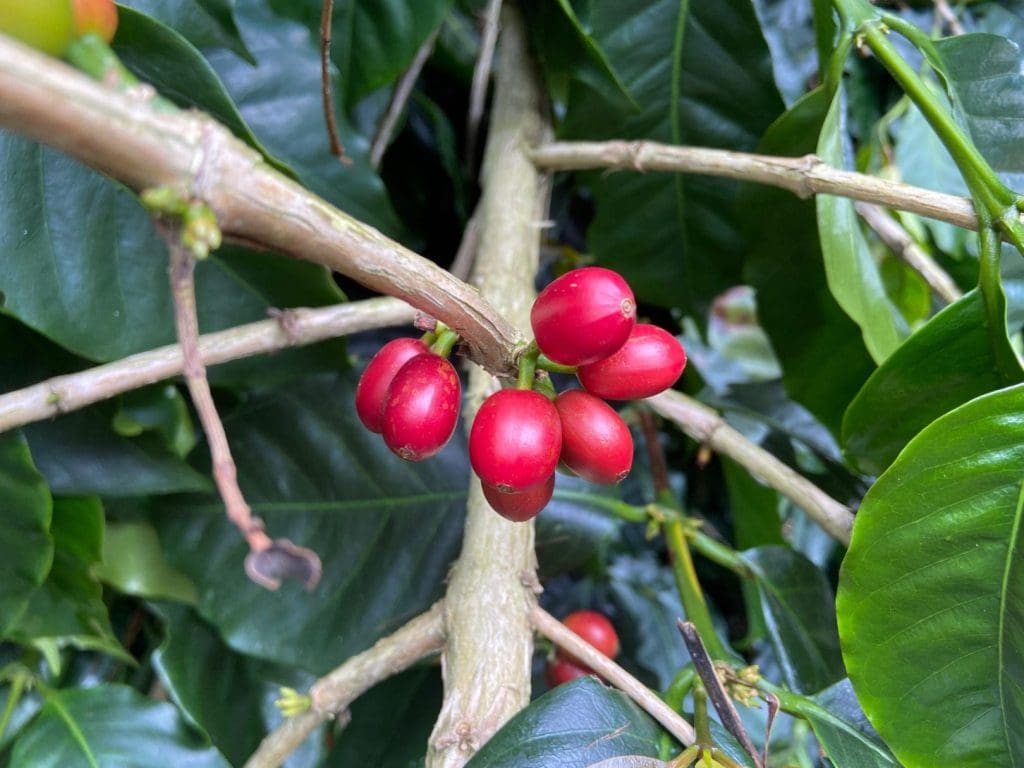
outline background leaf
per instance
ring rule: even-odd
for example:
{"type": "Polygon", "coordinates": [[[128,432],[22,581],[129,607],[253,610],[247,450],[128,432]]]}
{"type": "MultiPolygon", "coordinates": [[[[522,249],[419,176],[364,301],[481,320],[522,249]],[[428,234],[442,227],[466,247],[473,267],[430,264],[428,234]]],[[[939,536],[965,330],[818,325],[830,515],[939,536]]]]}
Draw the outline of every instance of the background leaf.
{"type": "Polygon", "coordinates": [[[843,679],[806,701],[812,705],[801,711],[808,720],[832,763],[839,768],[885,768],[898,765],[877,733],[867,720],[848,679],[843,679]]]}
{"type": "MultiPolygon", "coordinates": [[[[241,36],[234,18],[234,0],[125,0],[124,5],[128,5],[157,19],[176,30],[198,49],[219,46],[228,48],[251,63],[255,63],[241,36]]],[[[119,23],[125,20],[122,14],[119,23]]]]}
{"type": "Polygon", "coordinates": [[[606,687],[594,678],[587,676],[562,685],[538,699],[511,719],[467,764],[467,768],[583,768],[601,760],[617,756],[634,755],[656,756],[660,727],[622,693],[606,687]]]}
{"type": "MultiPolygon", "coordinates": [[[[586,21],[593,37],[641,111],[623,111],[580,82],[572,84],[560,136],[567,139],[642,139],[736,149],[751,149],[782,107],[772,79],[768,51],[749,0],[725,0],[715,3],[680,3],[675,0],[624,0],[614,3],[591,3],[586,21]]],[[[738,283],[744,247],[736,204],[737,185],[726,180],[663,174],[601,174],[587,175],[586,181],[594,196],[596,215],[586,235],[591,251],[599,264],[622,272],[640,300],[690,310],[707,305],[711,297],[738,283]]]]}
{"type": "Polygon", "coordinates": [[[0,436],[0,507],[3,523],[0,528],[0,582],[4,585],[0,592],[0,638],[19,619],[34,592],[43,582],[51,567],[54,547],[49,532],[51,520],[51,500],[49,491],[42,477],[34,466],[26,442],[17,432],[0,436]]]}
{"type": "Polygon", "coordinates": [[[442,582],[459,545],[468,484],[468,463],[461,429],[443,454],[423,463],[406,463],[390,453],[379,437],[366,431],[353,411],[354,375],[315,377],[281,391],[254,398],[224,420],[244,494],[272,534],[315,549],[323,560],[323,577],[315,592],[307,593],[291,583],[271,594],[248,581],[241,569],[247,547],[235,528],[224,518],[220,501],[214,497],[182,497],[169,500],[153,517],[169,561],[192,578],[200,591],[199,613],[216,627],[231,647],[249,655],[293,665],[320,675],[427,608],[442,591],[442,582]]]}
{"type": "Polygon", "coordinates": [[[49,695],[37,718],[28,726],[15,744],[10,761],[11,768],[95,768],[115,765],[121,768],[150,768],[156,765],[172,765],[184,768],[227,768],[228,764],[215,750],[206,746],[186,728],[173,706],[165,702],[153,702],[130,688],[117,685],[103,685],[88,689],[60,691],[49,695]]]}
{"type": "Polygon", "coordinates": [[[123,593],[150,598],[164,598],[194,605],[198,599],[196,587],[184,574],[167,564],[160,549],[159,539],[154,528],[145,521],[107,523],[104,535],[102,561],[95,571],[98,578],[123,593]]]}
{"type": "Polygon", "coordinates": [[[1021,536],[1021,487],[1024,450],[1020,441],[1024,388],[1018,386],[980,397],[938,419],[920,433],[866,495],[856,519],[851,546],[842,567],[837,606],[844,655],[851,679],[866,713],[902,763],[912,768],[948,763],[966,767],[1012,763],[1024,753],[1024,599],[1021,536]]]}
{"type": "Polygon", "coordinates": [[[787,684],[792,690],[808,693],[815,692],[841,679],[845,674],[840,652],[832,591],[823,573],[803,556],[786,547],[766,545],[742,552],[742,558],[756,575],[765,625],[787,684]]]}

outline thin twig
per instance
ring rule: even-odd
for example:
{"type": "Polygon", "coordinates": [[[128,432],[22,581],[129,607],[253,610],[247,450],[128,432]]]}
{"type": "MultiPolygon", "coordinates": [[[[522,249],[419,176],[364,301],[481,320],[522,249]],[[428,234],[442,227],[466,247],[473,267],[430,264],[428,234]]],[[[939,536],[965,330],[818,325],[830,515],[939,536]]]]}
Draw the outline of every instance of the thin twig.
{"type": "Polygon", "coordinates": [[[542,608],[538,606],[531,611],[531,619],[535,628],[545,637],[580,661],[628,696],[684,745],[694,744],[696,736],[692,725],[670,707],[657,695],[612,660],[604,655],[542,608]]]}
{"type": "MultiPolygon", "coordinates": [[[[475,477],[470,483],[462,550],[452,570],[446,596],[445,621],[449,640],[442,659],[445,685],[444,700],[428,744],[426,768],[457,768],[465,764],[494,733],[529,702],[534,638],[529,617],[538,588],[533,522],[511,522],[497,515],[487,503],[475,477]]],[[[494,98],[481,178],[482,196],[475,217],[480,230],[472,279],[482,293],[516,328],[528,328],[539,256],[541,230],[535,225],[547,211],[547,181],[528,158],[526,149],[551,134],[542,109],[544,94],[529,60],[525,27],[517,11],[509,5],[504,12],[494,98]]],[[[464,420],[468,428],[484,396],[498,386],[495,378],[476,366],[471,370],[464,408],[464,420]]],[[[464,240],[469,250],[474,233],[468,230],[464,240]]]]}
{"type": "Polygon", "coordinates": [[[379,167],[382,158],[392,138],[396,124],[401,116],[422,70],[432,53],[440,30],[439,26],[424,42],[418,50],[409,68],[396,83],[386,109],[372,141],[369,156],[371,166],[375,169],[379,167]]]}
{"type": "Polygon", "coordinates": [[[674,422],[690,437],[733,459],[758,478],[787,497],[803,510],[828,533],[844,545],[849,545],[854,515],[849,508],[834,499],[801,475],[727,424],[717,412],[705,405],[677,391],[669,390],[644,401],[664,417],[674,422]]]}
{"type": "Polygon", "coordinates": [[[485,13],[479,53],[473,71],[467,120],[467,134],[466,149],[467,167],[472,168],[476,157],[476,148],[480,124],[482,120],[488,85],[497,40],[502,0],[489,0],[485,13]]]}
{"type": "Polygon", "coordinates": [[[107,89],[64,64],[0,35],[0,126],[55,147],[136,190],[167,186],[190,198],[204,201],[214,213],[226,239],[241,238],[273,251],[325,265],[377,291],[400,298],[459,332],[469,356],[495,374],[513,376],[516,346],[523,337],[478,292],[443,269],[332,206],[268,166],[259,155],[210,118],[192,111],[159,111],[146,102],[107,89]]]}
{"type": "MultiPolygon", "coordinates": [[[[346,154],[340,139],[334,110],[330,69],[330,59],[333,7],[333,0],[323,0],[320,27],[320,56],[322,101],[330,147],[330,152],[345,166],[351,165],[352,161],[346,154]]],[[[349,72],[342,75],[348,76],[349,72]]]]}
{"type": "Polygon", "coordinates": [[[937,17],[946,24],[953,35],[959,35],[964,34],[965,30],[960,20],[947,1],[948,0],[933,0],[937,17]]]}
{"type": "Polygon", "coordinates": [[[311,709],[303,714],[288,718],[272,732],[265,737],[256,751],[245,764],[245,768],[277,768],[322,723],[345,712],[353,701],[372,687],[442,649],[444,644],[442,616],[442,603],[438,602],[427,612],[415,618],[391,635],[378,641],[369,649],[352,657],[315,683],[310,690],[311,709]]]}
{"type": "Polygon", "coordinates": [[[907,231],[881,207],[858,200],[854,205],[857,212],[886,245],[892,251],[912,268],[919,273],[936,295],[945,303],[953,303],[962,297],[962,292],[947,272],[940,267],[913,239],[907,231]]]}
{"type": "Polygon", "coordinates": [[[706,649],[696,626],[690,621],[677,620],[677,624],[695,668],[703,683],[706,692],[726,729],[733,735],[744,749],[753,759],[757,768],[763,768],[764,764],[752,742],[727,692],[719,679],[713,662],[706,649]]]}
{"type": "Polygon", "coordinates": [[[477,214],[474,213],[467,223],[458,249],[449,269],[452,275],[461,280],[466,280],[471,274],[479,246],[480,236],[477,214]]]}
{"type": "Polygon", "coordinates": [[[814,155],[798,157],[782,157],[685,146],[676,146],[644,141],[610,141],[606,142],[557,142],[536,148],[531,155],[539,167],[549,170],[581,170],[609,168],[642,172],[650,171],[687,173],[749,181],[785,189],[802,198],[820,194],[829,194],[861,200],[947,222],[968,229],[977,230],[977,217],[970,199],[928,190],[863,174],[831,168],[814,155]]]}
{"type": "Polygon", "coordinates": [[[664,451],[661,446],[659,433],[652,414],[644,409],[638,409],[638,416],[644,437],[644,442],[650,468],[654,493],[657,498],[670,489],[669,475],[664,451]]]}
{"type": "MultiPolygon", "coordinates": [[[[296,308],[279,313],[276,319],[260,321],[201,336],[199,340],[199,357],[205,366],[295,347],[370,329],[413,323],[415,310],[400,300],[389,298],[380,298],[314,309],[296,308]]],[[[129,356],[114,362],[70,374],[54,377],[28,387],[0,395],[0,432],[63,414],[141,387],[171,378],[182,373],[184,367],[181,346],[174,344],[129,356]]]]}
{"type": "Polygon", "coordinates": [[[206,436],[211,456],[214,480],[224,504],[226,515],[242,533],[251,550],[245,561],[245,571],[251,580],[268,589],[278,589],[283,576],[297,576],[311,590],[319,581],[322,568],[319,557],[312,551],[282,539],[273,540],[265,533],[262,521],[253,516],[237,482],[237,471],[222,422],[216,408],[199,351],[198,319],[194,286],[195,259],[190,251],[181,244],[177,228],[161,227],[169,245],[170,261],[169,272],[177,333],[182,354],[184,378],[206,436]]]}

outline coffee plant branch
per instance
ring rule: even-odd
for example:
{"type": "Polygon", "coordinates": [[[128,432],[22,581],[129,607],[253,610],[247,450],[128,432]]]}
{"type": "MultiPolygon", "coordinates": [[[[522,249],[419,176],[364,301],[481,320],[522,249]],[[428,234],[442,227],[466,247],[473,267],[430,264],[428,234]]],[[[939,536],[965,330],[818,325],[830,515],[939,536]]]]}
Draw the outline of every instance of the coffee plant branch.
{"type": "Polygon", "coordinates": [[[977,230],[978,222],[974,208],[969,198],[946,194],[862,174],[833,168],[814,155],[783,157],[687,146],[676,146],[646,141],[616,141],[603,142],[557,142],[536,148],[531,155],[539,167],[553,171],[616,169],[641,172],[656,171],[720,177],[753,182],[785,189],[802,198],[820,194],[828,194],[860,200],[946,222],[968,229],[977,230]]]}
{"type": "Polygon", "coordinates": [[[472,358],[494,373],[510,375],[514,370],[514,354],[521,335],[472,287],[375,230],[335,208],[264,163],[260,156],[212,119],[196,112],[153,109],[144,98],[110,90],[60,62],[0,35],[0,126],[63,150],[80,161],[138,190],[166,186],[210,206],[226,238],[237,238],[282,253],[328,266],[375,290],[400,298],[455,329],[467,344],[472,358]]]}
{"type": "Polygon", "coordinates": [[[854,514],[849,508],[834,499],[787,465],[728,425],[716,411],[678,391],[667,391],[644,401],[659,414],[675,423],[691,438],[740,463],[754,476],[780,492],[803,510],[830,535],[845,545],[849,546],[854,514]]]}
{"type": "Polygon", "coordinates": [[[569,653],[606,680],[625,693],[685,746],[693,743],[696,737],[693,727],[658,696],[613,661],[599,652],[550,614],[538,606],[531,611],[531,619],[538,632],[569,653]]]}
{"type": "MultiPolygon", "coordinates": [[[[494,513],[484,498],[476,476],[471,477],[462,550],[453,567],[445,599],[446,645],[442,655],[444,700],[428,744],[426,768],[456,768],[463,765],[507,721],[530,702],[533,633],[528,614],[536,601],[534,590],[537,585],[533,521],[513,523],[494,513]]],[[[501,18],[495,89],[481,173],[482,196],[475,215],[478,241],[471,280],[517,329],[530,329],[529,313],[535,296],[534,281],[538,266],[542,222],[547,217],[547,180],[528,158],[528,149],[550,136],[544,109],[544,91],[529,59],[525,29],[517,9],[506,5],[501,18]]],[[[498,388],[497,379],[475,365],[471,368],[463,417],[468,430],[483,399],[498,388]]]]}
{"type": "Polygon", "coordinates": [[[367,650],[353,656],[315,683],[309,691],[310,708],[304,713],[286,718],[283,723],[265,737],[258,748],[245,764],[245,768],[278,768],[320,724],[343,713],[358,696],[384,680],[410,667],[417,662],[441,650],[445,643],[442,613],[442,602],[438,602],[430,610],[413,619],[390,636],[383,638],[367,650]]]}

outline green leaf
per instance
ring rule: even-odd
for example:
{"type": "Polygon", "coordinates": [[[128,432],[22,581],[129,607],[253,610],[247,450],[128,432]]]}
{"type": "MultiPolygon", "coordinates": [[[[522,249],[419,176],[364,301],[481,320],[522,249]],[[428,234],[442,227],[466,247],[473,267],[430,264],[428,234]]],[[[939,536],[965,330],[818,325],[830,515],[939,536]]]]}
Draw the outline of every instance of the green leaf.
{"type": "MultiPolygon", "coordinates": [[[[837,302],[862,330],[865,345],[876,362],[881,363],[897,348],[908,332],[906,325],[888,299],[880,273],[869,248],[851,199],[832,195],[819,195],[815,198],[822,252],[828,285],[837,302]]],[[[843,90],[838,88],[823,124],[816,151],[824,163],[837,168],[846,168],[844,146],[845,127],[843,90]]]]}
{"type": "Polygon", "coordinates": [[[779,511],[779,493],[772,488],[759,482],[751,473],[728,457],[721,457],[723,473],[729,496],[730,513],[735,529],[736,546],[743,549],[766,544],[783,545],[782,527],[779,511]]]}
{"type": "Polygon", "coordinates": [[[112,46],[119,57],[139,78],[155,87],[161,95],[182,106],[195,106],[209,113],[264,156],[270,164],[287,174],[294,175],[290,168],[271,155],[250,130],[217,75],[192,43],[172,28],[141,12],[123,8],[119,12],[118,31],[112,46]]]}
{"type": "Polygon", "coordinates": [[[439,668],[435,666],[420,666],[387,680],[359,697],[351,708],[351,718],[324,764],[323,768],[348,768],[352,766],[373,766],[377,768],[407,768],[422,765],[424,752],[442,704],[443,688],[439,668]]]}
{"type": "MultiPolygon", "coordinates": [[[[234,0],[122,0],[123,3],[147,14],[176,30],[197,48],[226,47],[255,65],[255,60],[246,47],[237,27],[234,16],[234,0]]],[[[122,31],[119,24],[118,33],[122,31]]]]}
{"type": "Polygon", "coordinates": [[[161,765],[194,768],[227,768],[228,764],[221,755],[201,742],[184,724],[173,706],[165,702],[153,702],[126,686],[107,684],[88,689],[68,690],[51,693],[37,717],[17,740],[11,755],[10,768],[143,768],[161,765]]]}
{"type": "Polygon", "coordinates": [[[824,574],[802,555],[786,547],[768,545],[742,552],[741,556],[756,576],[766,627],[787,684],[793,690],[808,693],[817,691],[841,679],[845,675],[840,651],[832,590],[824,574]]]}
{"type": "Polygon", "coordinates": [[[28,604],[33,593],[44,581],[53,561],[54,548],[49,533],[52,503],[49,491],[43,478],[35,467],[24,439],[17,433],[0,435],[0,519],[4,520],[0,528],[0,585],[0,637],[4,637],[12,624],[16,623],[28,604]]]}
{"type": "Polygon", "coordinates": [[[101,561],[104,523],[104,510],[98,498],[78,498],[59,498],[54,500],[51,527],[54,549],[53,564],[45,581],[32,595],[26,609],[10,630],[11,637],[21,643],[52,643],[60,647],[69,645],[80,648],[100,650],[130,662],[131,658],[113,635],[101,585],[94,573],[101,561]]]}
{"type": "MultiPolygon", "coordinates": [[[[267,731],[280,723],[281,716],[272,703],[279,695],[279,687],[285,685],[304,691],[313,682],[312,678],[292,670],[281,669],[238,654],[229,649],[213,627],[198,617],[192,609],[174,604],[150,604],[164,622],[165,639],[153,656],[154,668],[185,717],[200,728],[220,752],[234,765],[242,765],[254,751],[267,731]],[[272,715],[270,722],[264,715],[272,715]]],[[[320,739],[309,739],[314,750],[320,739]]]]}
{"type": "Polygon", "coordinates": [[[875,730],[867,720],[848,679],[843,679],[809,699],[805,699],[806,705],[799,710],[807,718],[830,760],[838,768],[895,768],[897,763],[875,730]]]}
{"type": "Polygon", "coordinates": [[[108,524],[104,535],[102,562],[95,570],[96,577],[123,593],[150,598],[164,598],[194,605],[198,600],[196,587],[185,575],[171,566],[164,560],[156,530],[149,524],[141,521],[108,524]]]}
{"type": "Polygon", "coordinates": [[[606,687],[594,678],[588,676],[560,686],[536,700],[506,723],[467,764],[465,768],[584,768],[603,759],[629,755],[656,756],[660,727],[622,693],[606,687]]]}
{"type": "MultiPolygon", "coordinates": [[[[346,212],[394,237],[402,237],[403,226],[394,213],[382,181],[369,163],[370,138],[356,130],[343,116],[339,116],[338,129],[351,165],[344,166],[330,154],[322,106],[319,48],[319,38],[303,25],[275,15],[261,3],[246,3],[237,13],[239,25],[259,65],[254,68],[224,50],[208,52],[207,59],[221,79],[247,123],[274,155],[286,161],[308,188],[346,212]]],[[[402,9],[433,6],[433,1],[411,4],[401,3],[402,9]]],[[[332,50],[344,43],[337,35],[332,41],[332,50]]],[[[321,3],[316,0],[314,4],[318,26],[321,3]]],[[[338,14],[346,3],[336,3],[334,11],[338,14]]]]}
{"type": "Polygon", "coordinates": [[[558,474],[553,499],[536,519],[536,549],[541,573],[546,576],[564,573],[580,567],[590,560],[601,563],[607,560],[612,544],[620,538],[624,522],[614,515],[610,507],[620,502],[617,493],[574,477],[558,474]]]}
{"type": "Polygon", "coordinates": [[[888,467],[913,436],[938,417],[977,396],[1022,380],[1022,374],[1010,380],[999,371],[992,344],[1001,344],[1009,350],[1005,329],[990,329],[981,294],[974,290],[943,310],[912,336],[870,377],[849,407],[843,421],[843,449],[864,473],[879,474],[888,467]]]}
{"type": "Polygon", "coordinates": [[[197,440],[195,428],[186,398],[175,384],[167,383],[133,390],[118,398],[118,409],[111,422],[115,431],[122,436],[132,437],[151,431],[160,437],[161,444],[175,455],[184,457],[192,450],[197,440]]]}
{"type": "MultiPolygon", "coordinates": [[[[371,92],[394,81],[408,68],[421,45],[440,24],[452,6],[452,0],[418,0],[414,3],[397,0],[338,0],[333,6],[331,58],[340,73],[336,80],[336,92],[346,111],[371,92]]],[[[318,39],[322,4],[317,0],[271,0],[270,5],[280,14],[303,21],[318,39]]]]}
{"type": "Polygon", "coordinates": [[[1018,146],[1024,135],[1021,124],[1024,113],[1024,105],[1018,95],[1024,87],[1021,51],[1017,44],[1001,36],[982,33],[971,33],[936,41],[935,46],[953,103],[966,125],[975,145],[1009,185],[1016,190],[1024,189],[1024,163],[1018,146]]]}
{"type": "Polygon", "coordinates": [[[1024,548],[1021,541],[1024,388],[1020,385],[977,398],[935,421],[916,436],[864,498],[856,519],[851,546],[842,566],[837,606],[845,662],[864,711],[902,763],[911,768],[949,764],[964,768],[1015,764],[1024,754],[1024,548]]]}
{"type": "Polygon", "coordinates": [[[323,577],[315,592],[307,593],[292,582],[273,594],[248,582],[242,570],[247,548],[236,528],[226,521],[219,497],[184,497],[168,500],[153,518],[169,561],[194,579],[200,591],[199,613],[216,626],[231,647],[249,655],[295,665],[320,675],[426,609],[441,593],[448,568],[459,548],[468,482],[466,443],[460,429],[448,449],[429,461],[411,464],[397,458],[357,420],[353,406],[355,379],[353,375],[314,377],[284,390],[254,397],[224,420],[238,470],[239,482],[255,514],[264,519],[269,533],[317,550],[323,560],[323,577]]]}
{"type": "MultiPolygon", "coordinates": [[[[613,3],[591,3],[587,20],[590,34],[640,108],[639,112],[625,112],[583,83],[573,82],[560,135],[568,139],[644,139],[750,151],[783,106],[773,84],[768,50],[749,0],[724,0],[714,3],[681,3],[676,0],[623,0],[613,3]]],[[[588,232],[588,243],[597,262],[624,274],[640,300],[688,310],[704,307],[721,291],[738,283],[745,245],[738,226],[743,215],[736,207],[738,185],[727,180],[666,174],[596,173],[585,176],[595,198],[596,214],[588,232]]]]}
{"type": "MultiPolygon", "coordinates": [[[[751,244],[746,271],[747,280],[756,290],[759,317],[782,364],[784,386],[791,397],[812,412],[834,434],[838,434],[843,412],[875,365],[866,351],[861,331],[841,309],[827,287],[813,202],[802,201],[787,191],[749,185],[744,190],[742,205],[749,215],[748,230],[751,244]]],[[[829,95],[820,87],[799,101],[769,129],[757,150],[767,154],[797,156],[813,152],[830,103],[829,95]]]]}
{"type": "MultiPolygon", "coordinates": [[[[4,166],[6,183],[0,186],[0,290],[6,298],[2,310],[82,357],[104,362],[175,341],[165,245],[153,228],[150,217],[131,193],[61,154],[0,131],[0,165],[4,166]]],[[[307,295],[306,305],[337,301],[340,295],[335,288],[328,295],[324,269],[270,254],[251,255],[251,260],[260,264],[260,283],[255,280],[256,273],[237,270],[235,260],[240,252],[228,250],[222,258],[216,254],[198,265],[196,279],[201,331],[207,332],[265,318],[269,307],[293,306],[280,299],[295,295],[289,284],[311,285],[310,271],[320,272],[322,289],[307,295]]]]}

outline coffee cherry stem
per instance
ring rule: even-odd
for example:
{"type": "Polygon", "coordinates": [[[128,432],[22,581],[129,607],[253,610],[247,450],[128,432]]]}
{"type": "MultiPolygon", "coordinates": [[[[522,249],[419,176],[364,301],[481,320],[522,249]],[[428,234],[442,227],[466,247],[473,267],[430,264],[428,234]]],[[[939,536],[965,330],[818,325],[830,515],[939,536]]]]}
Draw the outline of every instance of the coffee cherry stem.
{"type": "Polygon", "coordinates": [[[145,87],[148,98],[147,103],[157,111],[175,112],[179,109],[173,102],[159,95],[148,85],[143,85],[133,73],[126,68],[117,55],[103,38],[94,33],[88,33],[72,41],[65,52],[65,58],[71,65],[98,81],[118,91],[134,91],[145,87]]]}
{"type": "Polygon", "coordinates": [[[431,352],[443,357],[449,357],[453,348],[460,338],[459,334],[443,325],[439,324],[438,328],[444,328],[438,332],[435,340],[430,345],[431,352]]]}
{"type": "Polygon", "coordinates": [[[537,357],[537,368],[554,373],[574,375],[577,371],[577,367],[558,363],[552,360],[542,353],[537,357]]]}
{"type": "Polygon", "coordinates": [[[529,391],[534,389],[535,377],[539,350],[536,346],[535,342],[531,342],[519,360],[519,365],[517,377],[517,389],[529,391]]]}

